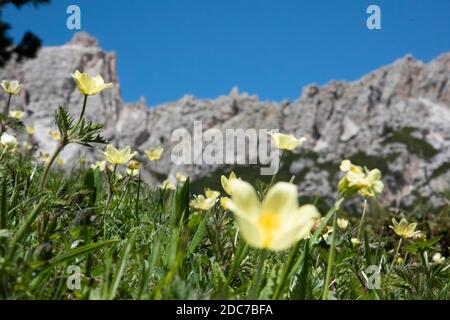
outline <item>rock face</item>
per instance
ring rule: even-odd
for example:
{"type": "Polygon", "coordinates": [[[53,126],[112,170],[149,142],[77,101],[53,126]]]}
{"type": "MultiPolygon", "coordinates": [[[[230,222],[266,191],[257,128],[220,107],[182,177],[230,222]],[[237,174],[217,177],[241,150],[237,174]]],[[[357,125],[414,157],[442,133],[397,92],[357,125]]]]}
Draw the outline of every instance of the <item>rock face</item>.
{"type": "MultiPolygon", "coordinates": [[[[161,144],[166,150],[162,160],[152,164],[141,158],[144,163],[145,177],[150,180],[160,180],[181,171],[188,174],[200,184],[207,179],[213,179],[217,185],[217,174],[235,169],[245,177],[253,179],[260,174],[253,167],[213,164],[175,165],[171,158],[171,150],[178,143],[170,138],[177,128],[185,128],[192,133],[195,121],[202,121],[203,130],[215,128],[223,132],[227,128],[275,129],[307,138],[306,145],[284,159],[279,177],[289,179],[293,174],[301,195],[319,195],[326,199],[334,196],[339,175],[338,166],[342,159],[349,158],[357,164],[381,168],[386,188],[381,199],[384,203],[409,206],[419,199],[427,199],[437,207],[446,201],[439,194],[450,187],[450,53],[444,54],[427,64],[407,56],[354,82],[332,82],[322,87],[313,85],[306,87],[298,100],[279,102],[260,101],[257,96],[250,96],[234,87],[230,94],[213,100],[200,100],[188,95],[178,101],[148,108],[145,102],[124,105],[120,96],[115,54],[101,51],[96,41],[85,34],[78,34],[66,46],[42,48],[36,59],[19,63],[12,63],[0,71],[0,79],[17,79],[26,86],[19,99],[15,99],[12,109],[22,109],[27,111],[26,123],[36,126],[36,141],[41,149],[50,150],[53,143],[47,132],[53,128],[53,113],[58,105],[66,105],[73,115],[77,115],[83,102],[69,74],[78,68],[91,74],[100,73],[106,81],[115,83],[114,88],[90,99],[87,114],[89,118],[105,124],[105,137],[118,146],[131,145],[140,152],[161,144]]],[[[67,158],[76,158],[81,149],[72,147],[63,154],[67,158]]],[[[91,159],[98,158],[98,152],[94,151],[88,155],[91,159]]]]}

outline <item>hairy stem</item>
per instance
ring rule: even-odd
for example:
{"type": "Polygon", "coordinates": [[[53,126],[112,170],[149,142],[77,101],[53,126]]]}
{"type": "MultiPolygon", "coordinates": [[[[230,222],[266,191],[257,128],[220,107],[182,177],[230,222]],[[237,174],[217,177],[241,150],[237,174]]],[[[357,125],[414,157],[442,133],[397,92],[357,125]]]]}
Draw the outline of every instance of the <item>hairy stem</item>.
{"type": "Polygon", "coordinates": [[[51,167],[54,162],[60,153],[63,149],[64,148],[64,144],[61,142],[60,142],[54,152],[49,161],[41,178],[39,186],[39,191],[41,191],[44,189],[47,177],[51,167]]]}
{"type": "Polygon", "coordinates": [[[359,226],[357,235],[357,239],[359,240],[363,225],[365,216],[366,215],[367,203],[367,199],[364,199],[363,210],[360,223],[359,226]]]}
{"type": "Polygon", "coordinates": [[[403,239],[401,237],[398,243],[398,245],[395,252],[391,265],[389,269],[389,273],[393,268],[400,249],[402,242],[403,239]]]}
{"type": "Polygon", "coordinates": [[[80,124],[84,116],[85,110],[86,108],[88,95],[84,95],[83,106],[82,105],[82,110],[80,114],[80,116],[74,128],[74,130],[76,130],[80,124]]]}
{"type": "Polygon", "coordinates": [[[260,255],[254,279],[250,290],[249,297],[250,300],[254,300],[258,298],[259,294],[259,290],[261,285],[262,279],[262,272],[265,260],[266,260],[268,254],[267,250],[263,249],[260,255]]]}
{"type": "MultiPolygon", "coordinates": [[[[5,108],[4,113],[4,114],[7,118],[9,115],[10,101],[11,103],[12,94],[9,94],[5,108]]],[[[0,124],[0,137],[6,129],[6,128],[2,121],[0,124]]]]}

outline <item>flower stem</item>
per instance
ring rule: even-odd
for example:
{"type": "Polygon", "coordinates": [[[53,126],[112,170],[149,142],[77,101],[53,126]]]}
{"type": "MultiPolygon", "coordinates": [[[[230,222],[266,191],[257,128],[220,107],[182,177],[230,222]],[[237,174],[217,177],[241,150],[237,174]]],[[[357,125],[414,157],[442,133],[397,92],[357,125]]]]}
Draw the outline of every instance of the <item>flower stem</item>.
{"type": "Polygon", "coordinates": [[[271,189],[271,188],[275,182],[277,174],[281,167],[282,163],[285,153],[285,151],[281,151],[280,161],[279,162],[279,166],[276,172],[273,174],[269,184],[267,188],[267,191],[271,189]]]}
{"type": "MultiPolygon", "coordinates": [[[[4,112],[4,114],[7,118],[9,114],[9,112],[10,104],[12,96],[12,94],[9,94],[5,109],[4,112]]],[[[2,135],[5,130],[6,132],[6,129],[2,121],[0,124],[0,135],[2,135]]]]}
{"type": "Polygon", "coordinates": [[[335,210],[333,218],[333,229],[332,233],[331,244],[328,256],[328,260],[327,267],[326,276],[323,289],[322,300],[328,300],[328,294],[331,277],[332,270],[335,258],[336,235],[337,219],[337,214],[335,210]]]}
{"type": "Polygon", "coordinates": [[[264,248],[261,252],[254,279],[249,295],[250,300],[255,300],[258,298],[259,294],[259,290],[261,285],[262,277],[262,272],[265,260],[266,260],[268,253],[267,249],[266,251],[264,248]]]}
{"type": "Polygon", "coordinates": [[[79,126],[84,116],[85,110],[86,108],[88,95],[84,95],[83,106],[82,105],[82,110],[80,114],[80,116],[74,128],[74,131],[79,126]]]}
{"type": "Polygon", "coordinates": [[[7,116],[9,115],[10,103],[12,98],[12,94],[9,94],[5,110],[4,114],[7,116]]]}
{"type": "Polygon", "coordinates": [[[361,219],[358,230],[357,237],[358,241],[360,239],[360,235],[362,230],[364,220],[366,213],[367,203],[367,199],[365,198],[364,200],[362,216],[361,215],[361,219]]]}
{"type": "Polygon", "coordinates": [[[275,290],[272,297],[273,300],[278,300],[279,298],[286,286],[287,280],[293,267],[295,263],[297,253],[299,249],[300,242],[297,242],[291,249],[288,255],[288,257],[283,269],[282,275],[276,286],[275,290]]]}
{"type": "Polygon", "coordinates": [[[49,161],[41,178],[39,186],[39,191],[41,191],[44,189],[46,180],[50,169],[53,163],[56,159],[61,151],[63,150],[64,146],[63,142],[59,143],[52,156],[49,161]]]}
{"type": "Polygon", "coordinates": [[[403,239],[401,237],[399,241],[394,255],[393,260],[389,269],[389,273],[393,268],[396,260],[396,258],[399,252],[402,242],[403,239]]]}

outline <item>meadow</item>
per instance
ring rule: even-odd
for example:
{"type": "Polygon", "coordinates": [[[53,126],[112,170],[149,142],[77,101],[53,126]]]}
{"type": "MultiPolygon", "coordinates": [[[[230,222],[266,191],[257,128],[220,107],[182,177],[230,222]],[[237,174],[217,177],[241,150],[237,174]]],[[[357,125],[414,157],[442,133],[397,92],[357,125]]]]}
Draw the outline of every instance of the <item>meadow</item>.
{"type": "MultiPolygon", "coordinates": [[[[339,167],[342,177],[336,187],[335,204],[326,210],[318,209],[317,203],[299,203],[297,187],[288,181],[281,181],[275,174],[267,184],[251,184],[230,171],[218,177],[222,190],[205,189],[204,194],[193,195],[189,177],[180,172],[174,181],[167,180],[158,185],[150,185],[141,179],[141,169],[146,164],[136,161],[131,145],[119,150],[102,137],[102,125],[92,122],[84,116],[90,97],[112,87],[98,75],[94,77],[76,71],[72,76],[84,99],[78,115],[70,115],[62,105],[55,112],[56,130],[51,133],[58,144],[52,155],[41,154],[26,139],[34,134],[34,129],[23,125],[24,112],[10,109],[12,99],[21,91],[21,85],[16,81],[1,82],[5,106],[1,115],[0,174],[0,299],[283,299],[292,300],[315,299],[428,299],[445,300],[450,298],[450,271],[448,255],[448,207],[427,216],[418,205],[413,213],[381,207],[376,200],[383,192],[382,171],[343,159],[339,167]],[[78,144],[86,148],[95,148],[104,160],[88,164],[83,157],[68,171],[60,155],[69,144],[78,144]],[[363,204],[358,215],[348,213],[345,204],[356,197],[363,204]]],[[[285,154],[303,145],[304,139],[282,133],[272,133],[273,143],[285,154]]],[[[164,151],[160,146],[145,152],[148,161],[158,161],[164,151]]]]}

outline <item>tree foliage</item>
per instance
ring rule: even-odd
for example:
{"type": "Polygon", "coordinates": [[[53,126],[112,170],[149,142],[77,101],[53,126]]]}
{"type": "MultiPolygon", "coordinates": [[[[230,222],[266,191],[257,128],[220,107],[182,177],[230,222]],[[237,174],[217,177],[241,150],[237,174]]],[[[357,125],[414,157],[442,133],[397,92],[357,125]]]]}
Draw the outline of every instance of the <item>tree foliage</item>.
{"type": "Polygon", "coordinates": [[[20,8],[25,5],[30,4],[34,6],[40,6],[38,5],[49,3],[51,0],[5,0],[0,2],[0,67],[3,67],[10,59],[14,57],[19,61],[24,58],[31,58],[35,56],[37,51],[41,45],[41,39],[31,32],[27,31],[23,36],[20,42],[16,44],[8,34],[9,30],[11,29],[11,25],[3,20],[3,9],[8,5],[13,5],[17,8],[20,8]]]}

